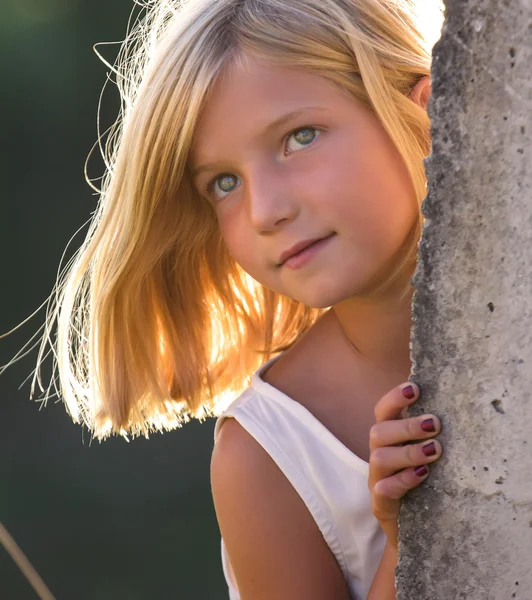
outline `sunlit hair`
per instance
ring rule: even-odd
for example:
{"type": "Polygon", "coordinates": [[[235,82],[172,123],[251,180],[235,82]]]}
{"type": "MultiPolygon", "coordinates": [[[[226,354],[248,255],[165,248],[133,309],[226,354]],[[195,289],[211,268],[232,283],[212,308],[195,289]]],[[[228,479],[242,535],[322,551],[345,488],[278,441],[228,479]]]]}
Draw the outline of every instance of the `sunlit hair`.
{"type": "MultiPolygon", "coordinates": [[[[191,418],[217,414],[227,401],[249,384],[250,376],[267,358],[292,345],[324,312],[276,294],[250,278],[235,262],[222,242],[213,210],[193,187],[187,162],[199,116],[219,75],[245,53],[271,59],[275,64],[308,69],[338,84],[376,113],[408,166],[419,205],[427,194],[423,159],[430,152],[430,126],[426,112],[406,96],[421,77],[430,74],[431,52],[443,22],[440,0],[176,0],[148,3],[120,49],[115,71],[122,99],[120,115],[105,146],[107,170],[102,186],[100,201],[86,239],[68,270],[59,279],[56,305],[50,314],[38,364],[57,319],[56,357],[61,394],[73,419],[87,425],[99,439],[113,433],[137,435],[172,428],[191,418]]],[[[423,218],[420,212],[415,236],[394,272],[393,279],[414,265],[423,218]]],[[[386,280],[375,293],[385,291],[393,280],[386,280]]]]}

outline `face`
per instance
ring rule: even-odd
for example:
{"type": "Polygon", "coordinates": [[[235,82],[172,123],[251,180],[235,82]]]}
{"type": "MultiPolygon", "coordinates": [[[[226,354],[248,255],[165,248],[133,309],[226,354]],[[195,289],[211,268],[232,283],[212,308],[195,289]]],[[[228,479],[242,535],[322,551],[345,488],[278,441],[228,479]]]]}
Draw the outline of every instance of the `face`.
{"type": "Polygon", "coordinates": [[[247,273],[270,289],[316,308],[329,307],[349,298],[363,296],[379,283],[388,265],[393,267],[398,251],[408,238],[419,211],[413,187],[405,165],[379,120],[362,104],[328,80],[312,72],[275,65],[263,59],[247,56],[242,64],[232,67],[218,80],[200,119],[190,157],[191,170],[196,172],[195,185],[214,207],[223,238],[231,254],[247,273]]]}

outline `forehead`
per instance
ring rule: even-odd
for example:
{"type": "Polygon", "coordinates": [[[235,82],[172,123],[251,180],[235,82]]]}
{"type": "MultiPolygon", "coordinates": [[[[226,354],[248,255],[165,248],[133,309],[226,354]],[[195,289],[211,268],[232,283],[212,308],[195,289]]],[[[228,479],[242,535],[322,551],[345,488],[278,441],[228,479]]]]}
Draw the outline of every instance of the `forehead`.
{"type": "Polygon", "coordinates": [[[191,152],[191,161],[195,164],[206,161],[212,156],[217,156],[230,146],[251,143],[267,125],[286,114],[308,106],[319,106],[329,108],[333,111],[338,109],[338,104],[348,102],[347,98],[333,82],[311,71],[279,65],[262,58],[247,56],[227,68],[215,83],[197,124],[194,141],[191,152]]]}

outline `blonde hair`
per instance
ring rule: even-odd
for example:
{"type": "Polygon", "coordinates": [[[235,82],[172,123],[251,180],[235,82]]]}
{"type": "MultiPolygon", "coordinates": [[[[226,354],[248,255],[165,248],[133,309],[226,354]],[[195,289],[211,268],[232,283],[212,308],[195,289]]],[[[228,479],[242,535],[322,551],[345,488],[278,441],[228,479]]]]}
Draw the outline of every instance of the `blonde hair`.
{"type": "MultiPolygon", "coordinates": [[[[442,22],[441,0],[174,0],[148,3],[145,13],[124,41],[114,69],[122,99],[120,115],[105,146],[107,166],[98,207],[83,245],[57,284],[57,299],[50,313],[36,371],[37,380],[46,342],[51,339],[52,324],[57,320],[56,363],[60,379],[60,392],[74,421],[86,424],[96,437],[103,438],[112,433],[137,435],[176,427],[189,419],[218,414],[228,395],[233,396],[249,384],[250,374],[272,355],[292,345],[318,318],[323,311],[276,294],[250,278],[234,261],[223,244],[212,209],[193,188],[187,161],[199,115],[218,76],[242,54],[250,52],[282,64],[309,69],[335,82],[375,111],[409,168],[419,205],[427,193],[423,161],[430,149],[430,123],[425,111],[407,97],[419,78],[430,74],[431,52],[442,22]],[[432,24],[419,12],[432,5],[432,24]]],[[[420,211],[415,236],[390,280],[382,282],[378,294],[415,262],[423,218],[420,211]]]]}

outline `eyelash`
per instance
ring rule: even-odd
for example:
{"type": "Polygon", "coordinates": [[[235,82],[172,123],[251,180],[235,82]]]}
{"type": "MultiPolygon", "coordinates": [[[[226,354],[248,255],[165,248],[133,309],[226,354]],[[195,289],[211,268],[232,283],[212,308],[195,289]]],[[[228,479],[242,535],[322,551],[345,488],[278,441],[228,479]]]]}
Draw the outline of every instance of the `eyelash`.
{"type": "MultiPolygon", "coordinates": [[[[231,173],[220,173],[211,179],[207,184],[202,187],[201,193],[205,196],[210,197],[213,193],[213,189],[214,185],[219,178],[223,175],[229,174],[231,173]]],[[[286,135],[284,139],[285,145],[289,138],[295,134],[308,129],[314,130],[318,132],[322,132],[323,130],[317,127],[311,126],[304,126],[293,130],[286,135]]],[[[313,145],[314,141],[308,146],[313,145]]],[[[289,153],[293,154],[294,152],[289,153]]]]}

